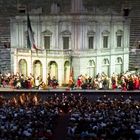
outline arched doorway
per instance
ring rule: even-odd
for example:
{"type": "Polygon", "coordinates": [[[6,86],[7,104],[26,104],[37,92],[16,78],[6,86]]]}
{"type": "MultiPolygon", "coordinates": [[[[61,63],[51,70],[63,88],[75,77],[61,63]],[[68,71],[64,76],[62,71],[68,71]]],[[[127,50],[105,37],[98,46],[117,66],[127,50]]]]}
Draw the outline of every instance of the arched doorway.
{"type": "Polygon", "coordinates": [[[48,66],[51,79],[55,76],[56,79],[58,79],[58,67],[56,62],[55,61],[51,61],[48,66]]]}
{"type": "Polygon", "coordinates": [[[115,73],[120,74],[121,73],[123,68],[122,69],[123,64],[121,56],[120,58],[119,56],[116,60],[115,69],[115,73]]]}
{"type": "Polygon", "coordinates": [[[27,63],[25,59],[21,59],[19,62],[19,73],[25,75],[23,76],[27,76],[27,63]]]}
{"type": "Polygon", "coordinates": [[[89,76],[94,77],[95,75],[95,64],[94,60],[89,60],[87,70],[88,68],[88,72],[87,72],[89,76]]]}
{"type": "Polygon", "coordinates": [[[102,68],[102,72],[108,76],[109,76],[109,60],[108,59],[104,59],[103,61],[102,68]]]}
{"type": "Polygon", "coordinates": [[[39,76],[43,77],[42,76],[42,64],[39,60],[35,60],[37,61],[34,61],[33,66],[33,73],[35,77],[35,78],[39,76]]]}
{"type": "Polygon", "coordinates": [[[69,83],[70,71],[70,62],[68,61],[67,60],[64,64],[64,83],[68,83],[67,84],[69,83]]]}

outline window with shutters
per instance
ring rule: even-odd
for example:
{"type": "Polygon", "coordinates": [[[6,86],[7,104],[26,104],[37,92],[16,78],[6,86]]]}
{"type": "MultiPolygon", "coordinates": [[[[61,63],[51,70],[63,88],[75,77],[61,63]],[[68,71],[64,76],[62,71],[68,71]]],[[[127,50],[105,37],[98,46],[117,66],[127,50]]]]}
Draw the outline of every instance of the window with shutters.
{"type": "Polygon", "coordinates": [[[122,37],[123,36],[119,35],[117,37],[117,47],[121,47],[122,45],[122,37]]]}
{"type": "Polygon", "coordinates": [[[41,44],[44,48],[45,49],[51,49],[52,43],[52,32],[50,30],[46,30],[42,32],[42,38],[41,42],[42,40],[41,44]]]}
{"type": "Polygon", "coordinates": [[[103,48],[108,48],[108,36],[103,36],[103,48]]]}
{"type": "Polygon", "coordinates": [[[123,32],[122,30],[118,30],[116,33],[116,41],[117,45],[116,43],[117,47],[122,47],[123,43],[122,44],[123,32]]]}
{"type": "Polygon", "coordinates": [[[65,37],[67,36],[63,37],[63,49],[69,49],[69,37],[65,37]]]}
{"type": "Polygon", "coordinates": [[[44,48],[46,49],[50,49],[50,36],[44,36],[44,48]]]}
{"type": "Polygon", "coordinates": [[[89,36],[88,39],[88,47],[89,49],[93,49],[94,47],[94,37],[93,36],[89,36]]]}
{"type": "Polygon", "coordinates": [[[102,33],[103,41],[103,48],[109,48],[109,38],[110,32],[108,30],[104,30],[102,33]]]}

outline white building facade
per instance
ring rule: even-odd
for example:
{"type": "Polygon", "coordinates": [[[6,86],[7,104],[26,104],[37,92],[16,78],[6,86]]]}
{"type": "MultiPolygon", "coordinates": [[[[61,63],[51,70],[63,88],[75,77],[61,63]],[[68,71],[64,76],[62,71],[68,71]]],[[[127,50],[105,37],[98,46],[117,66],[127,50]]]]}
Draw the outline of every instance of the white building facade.
{"type": "Polygon", "coordinates": [[[52,14],[43,16],[39,15],[30,15],[31,24],[34,35],[35,43],[37,47],[42,49],[38,51],[27,49],[27,16],[18,16],[11,19],[11,69],[14,73],[18,72],[28,76],[31,72],[36,77],[41,75],[44,81],[47,82],[48,73],[50,73],[51,77],[55,76],[58,80],[60,85],[64,83],[68,83],[69,79],[70,72],[70,68],[73,67],[74,75],[75,80],[80,74],[86,74],[93,77],[97,74],[103,72],[109,76],[115,72],[116,73],[124,72],[128,70],[129,60],[129,42],[130,22],[122,16],[105,15],[103,16],[99,14],[95,15],[80,13],[74,11],[67,15],[61,14],[52,14]]]}

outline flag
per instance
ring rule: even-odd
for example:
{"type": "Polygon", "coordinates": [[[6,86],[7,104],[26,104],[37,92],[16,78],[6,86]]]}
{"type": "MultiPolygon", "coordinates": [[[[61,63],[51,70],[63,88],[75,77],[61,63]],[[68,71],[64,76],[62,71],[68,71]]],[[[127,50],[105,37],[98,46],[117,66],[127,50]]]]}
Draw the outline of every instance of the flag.
{"type": "Polygon", "coordinates": [[[37,48],[35,44],[33,31],[32,30],[31,24],[29,16],[29,14],[27,14],[27,46],[29,49],[33,49],[37,50],[37,48]]]}

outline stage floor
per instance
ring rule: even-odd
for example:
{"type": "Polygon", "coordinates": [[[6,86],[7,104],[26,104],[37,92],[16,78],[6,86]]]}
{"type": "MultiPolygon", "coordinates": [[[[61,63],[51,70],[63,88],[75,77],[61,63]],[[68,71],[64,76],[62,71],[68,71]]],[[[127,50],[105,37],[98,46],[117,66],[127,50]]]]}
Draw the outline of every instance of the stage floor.
{"type": "Polygon", "coordinates": [[[130,90],[126,91],[121,91],[121,89],[111,90],[99,90],[85,89],[80,89],[68,90],[68,88],[64,87],[60,87],[55,89],[51,88],[45,89],[47,90],[35,89],[12,89],[8,87],[2,88],[4,87],[0,87],[0,92],[89,92],[104,93],[102,92],[107,93],[121,93],[119,92],[124,93],[140,93],[140,90],[134,90],[128,91],[130,90]]]}
{"type": "Polygon", "coordinates": [[[67,88],[60,88],[54,89],[50,88],[46,90],[32,89],[12,89],[7,87],[5,88],[0,87],[0,95],[2,95],[9,98],[10,97],[21,94],[22,93],[29,94],[27,93],[34,94],[38,94],[43,98],[45,98],[47,96],[51,96],[56,94],[59,95],[65,94],[66,95],[75,94],[73,95],[78,95],[80,94],[92,100],[97,99],[97,98],[106,96],[110,98],[119,98],[123,96],[125,98],[129,98],[129,97],[137,100],[140,101],[140,90],[129,91],[113,90],[82,90],[78,89],[74,90],[67,90],[67,88]]]}

